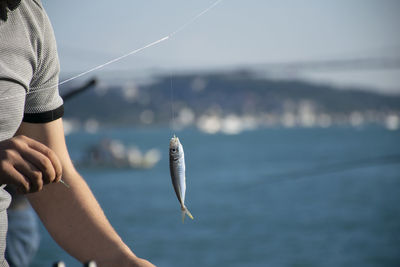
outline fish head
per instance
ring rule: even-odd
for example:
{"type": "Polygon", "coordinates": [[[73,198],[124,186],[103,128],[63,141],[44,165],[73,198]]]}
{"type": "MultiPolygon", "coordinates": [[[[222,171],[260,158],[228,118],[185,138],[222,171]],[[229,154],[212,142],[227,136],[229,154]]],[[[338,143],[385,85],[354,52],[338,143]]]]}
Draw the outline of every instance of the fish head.
{"type": "Polygon", "coordinates": [[[183,149],[178,137],[176,137],[175,135],[171,138],[170,143],[169,149],[170,151],[170,155],[176,156],[183,152],[183,149]]]}

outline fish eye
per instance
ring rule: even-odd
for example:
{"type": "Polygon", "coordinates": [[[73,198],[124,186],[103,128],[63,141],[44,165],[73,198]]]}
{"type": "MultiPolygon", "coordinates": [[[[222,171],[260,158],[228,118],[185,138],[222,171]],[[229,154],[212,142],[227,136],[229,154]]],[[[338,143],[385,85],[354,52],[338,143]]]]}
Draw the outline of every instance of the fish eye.
{"type": "Polygon", "coordinates": [[[176,152],[176,149],[174,148],[173,147],[172,152],[176,152]]]}

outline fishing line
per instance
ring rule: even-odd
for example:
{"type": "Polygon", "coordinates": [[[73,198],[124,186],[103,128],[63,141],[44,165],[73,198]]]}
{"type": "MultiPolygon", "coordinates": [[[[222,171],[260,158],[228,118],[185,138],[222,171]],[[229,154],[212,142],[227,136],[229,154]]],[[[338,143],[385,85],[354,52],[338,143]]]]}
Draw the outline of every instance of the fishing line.
{"type": "MultiPolygon", "coordinates": [[[[207,8],[195,16],[176,30],[167,36],[169,38],[173,37],[176,34],[183,30],[188,26],[194,22],[203,15],[205,14],[213,8],[223,0],[217,0],[207,8]]],[[[173,130],[176,124],[175,123],[175,117],[174,102],[174,98],[172,80],[172,72],[171,70],[170,81],[171,101],[171,116],[172,116],[171,120],[171,124],[170,128],[173,130]]]]}
{"type": "Polygon", "coordinates": [[[175,117],[174,102],[173,85],[172,77],[172,73],[171,71],[170,81],[171,103],[171,118],[172,116],[170,128],[173,129],[174,129],[175,123],[175,117]]]}
{"type": "MultiPolygon", "coordinates": [[[[169,39],[175,35],[183,30],[202,16],[208,12],[218,4],[224,0],[217,0],[208,7],[195,16],[187,22],[185,23],[176,30],[169,34],[140,48],[138,48],[123,55],[97,66],[92,68],[77,75],[67,79],[49,87],[43,88],[33,91],[29,90],[27,93],[0,98],[0,100],[7,100],[16,97],[25,96],[35,92],[39,92],[51,89],[64,84],[81,77],[95,71],[105,67],[109,65],[119,61],[129,56],[133,55],[142,51],[146,49],[161,43],[169,39]]],[[[35,89],[40,87],[33,87],[29,89],[35,89]]]]}
{"type": "Polygon", "coordinates": [[[166,36],[162,38],[149,44],[142,47],[134,50],[124,55],[118,57],[100,65],[86,71],[82,73],[65,80],[59,83],[57,86],[59,86],[73,80],[92,72],[102,68],[106,67],[106,66],[121,60],[127,57],[137,53],[145,49],[155,45],[169,39],[170,37],[171,36],[166,36]]]}
{"type": "Polygon", "coordinates": [[[218,4],[224,0],[217,0],[211,5],[207,8],[198,14],[190,20],[184,24],[175,31],[168,35],[170,37],[171,37],[184,29],[189,25],[191,24],[203,15],[209,11],[213,8],[218,4]]]}

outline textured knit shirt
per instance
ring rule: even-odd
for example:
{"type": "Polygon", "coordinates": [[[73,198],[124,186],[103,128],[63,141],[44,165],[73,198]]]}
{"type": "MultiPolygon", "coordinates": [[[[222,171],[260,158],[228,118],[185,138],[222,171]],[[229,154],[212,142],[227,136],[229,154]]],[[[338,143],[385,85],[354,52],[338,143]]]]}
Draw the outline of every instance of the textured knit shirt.
{"type": "MultiPolygon", "coordinates": [[[[0,142],[14,136],[22,121],[34,123],[44,123],[60,118],[63,113],[63,101],[59,95],[58,88],[59,64],[53,30],[46,14],[39,0],[22,0],[18,8],[9,12],[7,21],[0,20],[0,142]]],[[[10,195],[4,190],[0,188],[0,267],[9,266],[4,259],[5,240],[7,228],[7,219],[6,210],[10,202],[10,195]]]]}

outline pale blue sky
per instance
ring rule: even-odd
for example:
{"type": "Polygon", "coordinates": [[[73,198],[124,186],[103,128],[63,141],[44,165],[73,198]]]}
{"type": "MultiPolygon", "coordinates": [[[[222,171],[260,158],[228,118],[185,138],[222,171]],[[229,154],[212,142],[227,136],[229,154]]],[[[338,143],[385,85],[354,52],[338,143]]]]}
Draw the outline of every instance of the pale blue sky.
{"type": "MultiPolygon", "coordinates": [[[[394,0],[251,0],[224,0],[209,12],[169,40],[107,67],[102,71],[123,70],[146,71],[153,68],[170,71],[227,67],[256,64],[364,57],[400,57],[400,1],[394,0]]],[[[62,70],[66,73],[84,71],[168,35],[214,2],[213,0],[172,0],[168,1],[152,0],[141,1],[129,0],[116,0],[112,1],[98,0],[42,0],[52,21],[58,44],[62,70]]],[[[389,92],[400,92],[400,70],[368,71],[324,73],[296,73],[296,77],[340,84],[361,84],[389,92]]]]}

